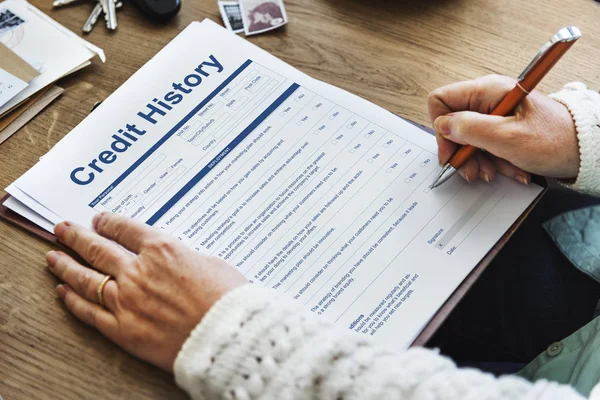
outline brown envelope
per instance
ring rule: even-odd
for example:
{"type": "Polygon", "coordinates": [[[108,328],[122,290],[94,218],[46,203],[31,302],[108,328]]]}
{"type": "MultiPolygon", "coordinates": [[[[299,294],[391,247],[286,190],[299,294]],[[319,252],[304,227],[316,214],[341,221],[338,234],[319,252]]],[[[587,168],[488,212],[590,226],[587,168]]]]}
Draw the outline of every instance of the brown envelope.
{"type": "Polygon", "coordinates": [[[0,42],[0,68],[25,82],[29,83],[34,78],[39,75],[39,72],[5,45],[0,42]]]}
{"type": "Polygon", "coordinates": [[[48,86],[42,89],[31,97],[13,108],[9,111],[0,117],[0,132],[1,132],[16,119],[22,114],[44,94],[52,85],[48,85],[48,86]]]}

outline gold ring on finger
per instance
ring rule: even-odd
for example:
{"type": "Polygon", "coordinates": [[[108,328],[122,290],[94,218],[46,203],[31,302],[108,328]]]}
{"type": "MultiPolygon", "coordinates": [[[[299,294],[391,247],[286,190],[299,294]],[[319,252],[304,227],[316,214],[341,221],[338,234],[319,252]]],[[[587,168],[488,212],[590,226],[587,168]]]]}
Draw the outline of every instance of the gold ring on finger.
{"type": "Polygon", "coordinates": [[[97,289],[97,296],[98,302],[101,306],[105,307],[103,296],[103,292],[104,288],[107,283],[112,277],[108,274],[102,281],[99,285],[97,289]]]}

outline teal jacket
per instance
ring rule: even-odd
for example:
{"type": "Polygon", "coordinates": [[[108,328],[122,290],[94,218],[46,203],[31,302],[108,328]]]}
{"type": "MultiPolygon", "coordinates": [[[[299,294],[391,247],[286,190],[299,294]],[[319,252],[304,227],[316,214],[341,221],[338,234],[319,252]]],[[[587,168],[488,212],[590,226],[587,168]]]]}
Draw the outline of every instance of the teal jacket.
{"type": "MultiPolygon", "coordinates": [[[[517,374],[531,381],[545,379],[571,385],[584,396],[589,396],[591,391],[600,381],[600,317],[598,317],[564,340],[550,344],[547,349],[517,374]]],[[[544,227],[558,247],[574,266],[600,283],[600,206],[596,206],[573,211],[559,216],[547,222],[544,227]]]]}

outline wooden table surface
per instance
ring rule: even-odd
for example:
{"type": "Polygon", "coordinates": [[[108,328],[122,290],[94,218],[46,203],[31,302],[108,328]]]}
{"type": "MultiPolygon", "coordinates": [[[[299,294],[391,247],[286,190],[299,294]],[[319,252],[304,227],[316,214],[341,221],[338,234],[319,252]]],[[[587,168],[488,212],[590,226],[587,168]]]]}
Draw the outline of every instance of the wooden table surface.
{"type": "MultiPolygon", "coordinates": [[[[600,88],[600,4],[590,0],[368,0],[285,0],[290,23],[285,29],[249,39],[254,43],[310,75],[353,92],[398,114],[428,125],[426,102],[427,93],[438,86],[491,73],[517,76],[543,43],[559,28],[566,25],[580,26],[584,36],[542,83],[541,90],[548,92],[557,90],[565,83],[579,79],[595,89],[600,88]]],[[[0,395],[6,399],[114,399],[187,398],[174,384],[173,377],[129,356],[93,330],[74,320],[56,299],[54,288],[57,282],[47,270],[43,255],[52,248],[47,243],[0,221],[0,395]]],[[[0,187],[4,188],[25,172],[47,151],[86,116],[95,102],[105,98],[192,21],[208,18],[221,22],[216,0],[183,0],[182,10],[169,24],[160,26],[147,22],[132,4],[126,4],[119,14],[119,27],[117,33],[108,33],[100,23],[86,39],[106,50],[107,64],[95,60],[93,65],[61,81],[67,92],[0,147],[0,187]]],[[[93,5],[85,3],[59,10],[52,10],[51,0],[31,0],[33,4],[68,28],[78,33],[93,5]]]]}

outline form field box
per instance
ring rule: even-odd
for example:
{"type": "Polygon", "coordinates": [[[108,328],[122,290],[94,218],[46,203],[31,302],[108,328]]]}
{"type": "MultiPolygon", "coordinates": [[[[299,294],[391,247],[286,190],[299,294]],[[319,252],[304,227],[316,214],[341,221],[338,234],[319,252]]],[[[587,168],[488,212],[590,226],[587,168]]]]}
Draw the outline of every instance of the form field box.
{"type": "Polygon", "coordinates": [[[263,76],[254,84],[247,90],[250,92],[255,94],[262,90],[262,88],[272,79],[268,76],[263,76]]]}
{"type": "Polygon", "coordinates": [[[373,163],[374,161],[375,160],[371,158],[366,161],[369,163],[373,163]]]}
{"type": "Polygon", "coordinates": [[[319,135],[320,131],[318,130],[316,130],[312,133],[315,135],[319,135]]]}
{"type": "Polygon", "coordinates": [[[337,144],[337,139],[336,141],[335,139],[330,142],[333,144],[337,144]]]}
{"type": "Polygon", "coordinates": [[[388,148],[390,144],[388,143],[387,143],[383,144],[384,149],[385,148],[388,148]]]}
{"type": "Polygon", "coordinates": [[[236,79],[237,82],[230,88],[229,92],[222,96],[226,99],[230,99],[239,92],[242,87],[245,86],[257,76],[259,72],[257,69],[253,69],[250,73],[240,76],[239,79],[236,79]]]}
{"type": "Polygon", "coordinates": [[[351,149],[350,148],[349,153],[355,153],[356,150],[355,149],[351,149]]]}
{"type": "Polygon", "coordinates": [[[298,121],[297,124],[298,126],[302,126],[303,122],[304,121],[298,121]]]}
{"type": "Polygon", "coordinates": [[[232,103],[231,109],[235,110],[237,111],[248,99],[247,97],[243,97],[239,99],[241,100],[236,101],[233,105],[232,103]]]}
{"type": "Polygon", "coordinates": [[[226,130],[221,128],[225,127],[224,126],[228,121],[230,117],[230,113],[224,113],[220,118],[221,121],[214,130],[215,132],[214,137],[218,139],[222,137],[226,132],[226,130]]]}
{"type": "Polygon", "coordinates": [[[209,118],[224,105],[219,101],[217,102],[212,103],[205,107],[197,113],[198,117],[206,119],[209,118]]]}
{"type": "Polygon", "coordinates": [[[429,186],[428,186],[422,191],[425,193],[429,193],[431,191],[431,187],[429,186]]]}
{"type": "Polygon", "coordinates": [[[390,168],[388,168],[384,171],[387,173],[391,173],[392,171],[392,169],[390,168]]]}
{"type": "Polygon", "coordinates": [[[406,183],[410,183],[412,180],[412,178],[407,178],[403,181],[406,183]]]}
{"type": "MultiPolygon", "coordinates": [[[[446,232],[438,241],[436,247],[442,250],[461,232],[468,222],[475,218],[481,208],[483,208],[496,192],[497,188],[494,186],[488,186],[479,196],[471,206],[464,213],[446,232]]],[[[483,215],[481,219],[485,218],[483,215]]]]}
{"type": "Polygon", "coordinates": [[[188,129],[180,135],[180,138],[184,139],[188,139],[191,134],[196,131],[200,124],[199,120],[192,125],[193,126],[188,126],[188,129]]]}

